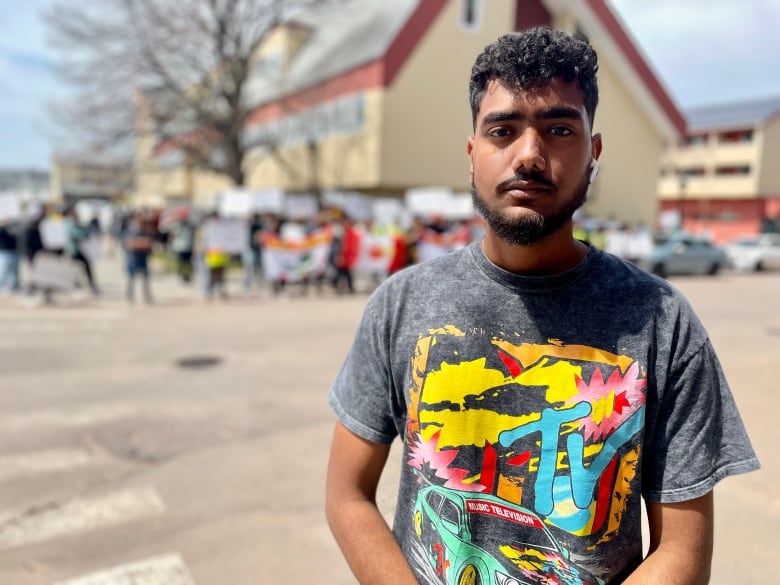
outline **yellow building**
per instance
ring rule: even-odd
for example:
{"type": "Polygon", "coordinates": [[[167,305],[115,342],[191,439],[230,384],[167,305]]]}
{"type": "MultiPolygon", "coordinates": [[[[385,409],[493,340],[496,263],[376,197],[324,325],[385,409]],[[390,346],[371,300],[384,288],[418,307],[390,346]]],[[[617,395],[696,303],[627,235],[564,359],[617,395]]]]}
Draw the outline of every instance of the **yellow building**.
{"type": "MultiPolygon", "coordinates": [[[[472,132],[467,88],[471,65],[483,48],[504,33],[543,24],[586,37],[599,54],[600,101],[594,128],[605,137],[600,171],[585,210],[589,215],[653,224],[657,213],[656,185],[663,144],[683,131],[684,121],[605,0],[350,0],[327,5],[319,11],[303,13],[268,36],[255,61],[258,74],[249,87],[248,98],[255,106],[242,140],[253,149],[247,167],[247,188],[280,187],[291,192],[342,188],[379,196],[400,196],[409,188],[432,185],[468,192],[467,136],[472,132]]],[[[189,198],[200,205],[213,205],[214,194],[230,186],[223,178],[193,170],[182,155],[172,150],[150,163],[149,158],[157,146],[146,142],[139,151],[139,192],[189,198]]]]}
{"type": "Polygon", "coordinates": [[[780,97],[712,105],[693,109],[685,113],[689,124],[686,133],[680,140],[670,143],[664,154],[658,188],[662,210],[676,213],[684,229],[696,233],[709,233],[716,242],[724,242],[741,235],[759,233],[769,220],[780,219],[780,97]]]}

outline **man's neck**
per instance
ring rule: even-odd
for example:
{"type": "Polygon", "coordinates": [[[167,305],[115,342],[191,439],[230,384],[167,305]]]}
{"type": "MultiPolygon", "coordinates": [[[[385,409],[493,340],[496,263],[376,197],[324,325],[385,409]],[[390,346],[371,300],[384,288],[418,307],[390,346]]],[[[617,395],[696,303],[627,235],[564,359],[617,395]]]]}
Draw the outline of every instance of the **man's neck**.
{"type": "Polygon", "coordinates": [[[481,244],[483,250],[487,258],[495,265],[505,270],[519,275],[532,276],[547,276],[561,273],[573,268],[580,263],[587,253],[588,246],[574,238],[569,228],[565,228],[542,241],[526,246],[511,244],[502,239],[488,229],[481,244]]]}

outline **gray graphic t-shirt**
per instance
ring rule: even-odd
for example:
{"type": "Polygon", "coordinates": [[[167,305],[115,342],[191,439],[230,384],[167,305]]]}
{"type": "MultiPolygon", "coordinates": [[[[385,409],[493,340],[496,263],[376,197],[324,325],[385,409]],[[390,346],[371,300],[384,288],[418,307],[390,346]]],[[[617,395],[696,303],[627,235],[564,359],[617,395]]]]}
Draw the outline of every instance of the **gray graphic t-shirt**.
{"type": "Polygon", "coordinates": [[[341,423],[366,440],[390,444],[397,435],[403,440],[403,467],[393,530],[420,583],[511,585],[518,583],[612,583],[621,581],[641,560],[641,496],[652,502],[680,502],[706,494],[720,478],[759,467],[707,334],[683,297],[669,284],[593,247],[578,267],[554,277],[524,277],[505,272],[488,261],[477,243],[467,248],[411,268],[391,277],[371,296],[352,348],[328,398],[341,423]]]}

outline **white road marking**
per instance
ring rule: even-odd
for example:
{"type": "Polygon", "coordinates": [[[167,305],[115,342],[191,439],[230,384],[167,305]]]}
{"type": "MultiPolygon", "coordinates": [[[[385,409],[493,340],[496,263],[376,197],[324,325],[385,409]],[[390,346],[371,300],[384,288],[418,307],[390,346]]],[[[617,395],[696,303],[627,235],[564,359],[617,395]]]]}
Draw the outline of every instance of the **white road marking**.
{"type": "Polygon", "coordinates": [[[188,568],[179,554],[174,553],[150,558],[129,563],[69,580],[56,583],[53,585],[195,585],[194,581],[188,568]]]}
{"type": "Polygon", "coordinates": [[[87,451],[76,449],[59,449],[55,450],[40,451],[14,455],[0,456],[0,482],[31,475],[50,473],[88,466],[95,462],[95,457],[87,451]]]}
{"type": "Polygon", "coordinates": [[[0,431],[16,431],[38,426],[80,427],[94,424],[114,421],[132,416],[137,413],[136,409],[128,405],[122,404],[97,404],[70,410],[44,410],[23,414],[16,414],[0,417],[0,431]]]}
{"type": "Polygon", "coordinates": [[[11,515],[0,512],[0,519],[4,520],[0,526],[0,550],[9,549],[46,541],[60,537],[85,532],[136,520],[161,515],[165,510],[165,505],[158,493],[152,488],[141,488],[122,491],[91,499],[76,499],[60,505],[50,505],[40,509],[32,509],[20,514],[11,515]]]}

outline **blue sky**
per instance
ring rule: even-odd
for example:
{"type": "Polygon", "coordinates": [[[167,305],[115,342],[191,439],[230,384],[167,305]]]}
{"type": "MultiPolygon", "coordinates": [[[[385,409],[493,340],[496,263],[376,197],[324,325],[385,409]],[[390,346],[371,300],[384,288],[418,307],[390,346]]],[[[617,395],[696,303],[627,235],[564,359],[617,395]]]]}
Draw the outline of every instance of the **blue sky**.
{"type": "MultiPolygon", "coordinates": [[[[761,96],[780,95],[780,0],[609,0],[677,105],[681,107],[761,96]]],[[[0,168],[47,168],[55,134],[46,104],[61,91],[51,66],[51,54],[39,16],[42,9],[51,4],[52,0],[0,1],[0,108],[0,168]]]]}

